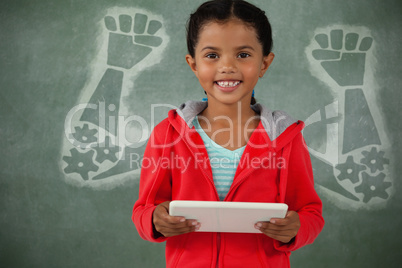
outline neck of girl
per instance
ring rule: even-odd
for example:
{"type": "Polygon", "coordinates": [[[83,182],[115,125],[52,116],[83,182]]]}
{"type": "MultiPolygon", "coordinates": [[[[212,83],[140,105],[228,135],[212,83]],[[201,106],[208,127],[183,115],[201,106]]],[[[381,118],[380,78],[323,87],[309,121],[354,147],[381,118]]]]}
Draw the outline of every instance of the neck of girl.
{"type": "Polygon", "coordinates": [[[251,108],[249,103],[243,102],[238,102],[233,104],[227,105],[220,103],[217,106],[212,100],[208,100],[208,107],[200,114],[212,125],[217,122],[222,127],[231,127],[235,125],[245,126],[249,125],[253,125],[253,122],[259,122],[259,115],[251,108]]]}
{"type": "Polygon", "coordinates": [[[249,104],[245,105],[240,102],[236,103],[233,105],[224,105],[220,102],[219,106],[209,102],[207,108],[201,113],[202,119],[198,121],[206,134],[218,144],[230,150],[234,150],[246,145],[253,132],[258,125],[260,120],[258,115],[251,108],[249,104]]]}

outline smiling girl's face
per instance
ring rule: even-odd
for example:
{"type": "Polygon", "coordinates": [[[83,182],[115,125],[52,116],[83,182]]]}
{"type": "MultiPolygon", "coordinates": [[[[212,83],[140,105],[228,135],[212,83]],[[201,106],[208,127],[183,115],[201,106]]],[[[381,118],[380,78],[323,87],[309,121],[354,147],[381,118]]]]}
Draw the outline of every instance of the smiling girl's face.
{"type": "Polygon", "coordinates": [[[259,78],[263,76],[274,58],[273,52],[267,56],[263,56],[262,44],[258,40],[255,30],[238,19],[232,19],[225,23],[211,22],[207,24],[201,29],[195,51],[195,58],[188,55],[186,57],[187,62],[199,80],[200,84],[207,93],[209,105],[225,104],[228,105],[244,102],[250,104],[252,92],[259,78]]]}

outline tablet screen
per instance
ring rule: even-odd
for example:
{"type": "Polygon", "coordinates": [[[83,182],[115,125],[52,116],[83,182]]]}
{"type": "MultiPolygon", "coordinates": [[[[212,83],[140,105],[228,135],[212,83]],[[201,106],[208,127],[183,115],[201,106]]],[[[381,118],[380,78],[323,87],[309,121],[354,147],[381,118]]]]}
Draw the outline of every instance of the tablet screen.
{"type": "Polygon", "coordinates": [[[284,218],[287,212],[288,206],[282,203],[262,203],[240,202],[197,201],[182,201],[177,200],[170,203],[169,212],[170,216],[182,216],[188,219],[196,219],[201,225],[198,232],[224,232],[247,233],[260,233],[260,231],[254,228],[254,223],[261,221],[268,221],[272,218],[284,218]]]}

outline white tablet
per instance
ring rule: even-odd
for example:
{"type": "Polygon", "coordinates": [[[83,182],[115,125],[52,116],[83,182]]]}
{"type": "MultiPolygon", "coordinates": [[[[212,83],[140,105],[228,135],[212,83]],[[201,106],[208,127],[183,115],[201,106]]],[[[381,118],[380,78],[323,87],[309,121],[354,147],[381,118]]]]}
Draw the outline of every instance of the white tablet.
{"type": "Polygon", "coordinates": [[[205,201],[171,201],[169,209],[169,214],[172,216],[182,216],[188,219],[194,219],[200,222],[200,227],[199,232],[223,232],[246,233],[261,233],[254,226],[255,223],[261,221],[268,221],[272,218],[284,218],[287,212],[288,206],[282,203],[262,203],[240,202],[227,202],[205,201]]]}

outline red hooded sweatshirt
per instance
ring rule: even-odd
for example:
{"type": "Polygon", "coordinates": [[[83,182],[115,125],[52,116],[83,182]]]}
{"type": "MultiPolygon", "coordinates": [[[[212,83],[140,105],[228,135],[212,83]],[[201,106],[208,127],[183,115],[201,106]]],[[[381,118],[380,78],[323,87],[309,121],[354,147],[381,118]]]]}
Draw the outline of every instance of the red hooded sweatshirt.
{"type": "Polygon", "coordinates": [[[167,267],[231,267],[290,267],[289,260],[290,252],[313,242],[324,226],[324,220],[322,216],[322,203],[314,188],[312,168],[308,151],[301,133],[304,123],[293,119],[283,112],[278,111],[272,112],[259,104],[251,106],[260,116],[260,123],[251,136],[241,158],[230,189],[224,201],[249,202],[286,203],[290,209],[298,213],[301,225],[296,237],[286,245],[263,234],[195,232],[167,238],[155,234],[152,221],[153,211],[157,205],[166,201],[185,200],[220,201],[212,177],[212,171],[207,152],[202,140],[192,124],[193,119],[206,108],[207,103],[190,101],[182,105],[179,109],[170,111],[168,117],[155,127],[147,144],[142,163],[139,197],[133,208],[132,219],[141,237],[152,242],[166,242],[166,259],[167,267]]]}

